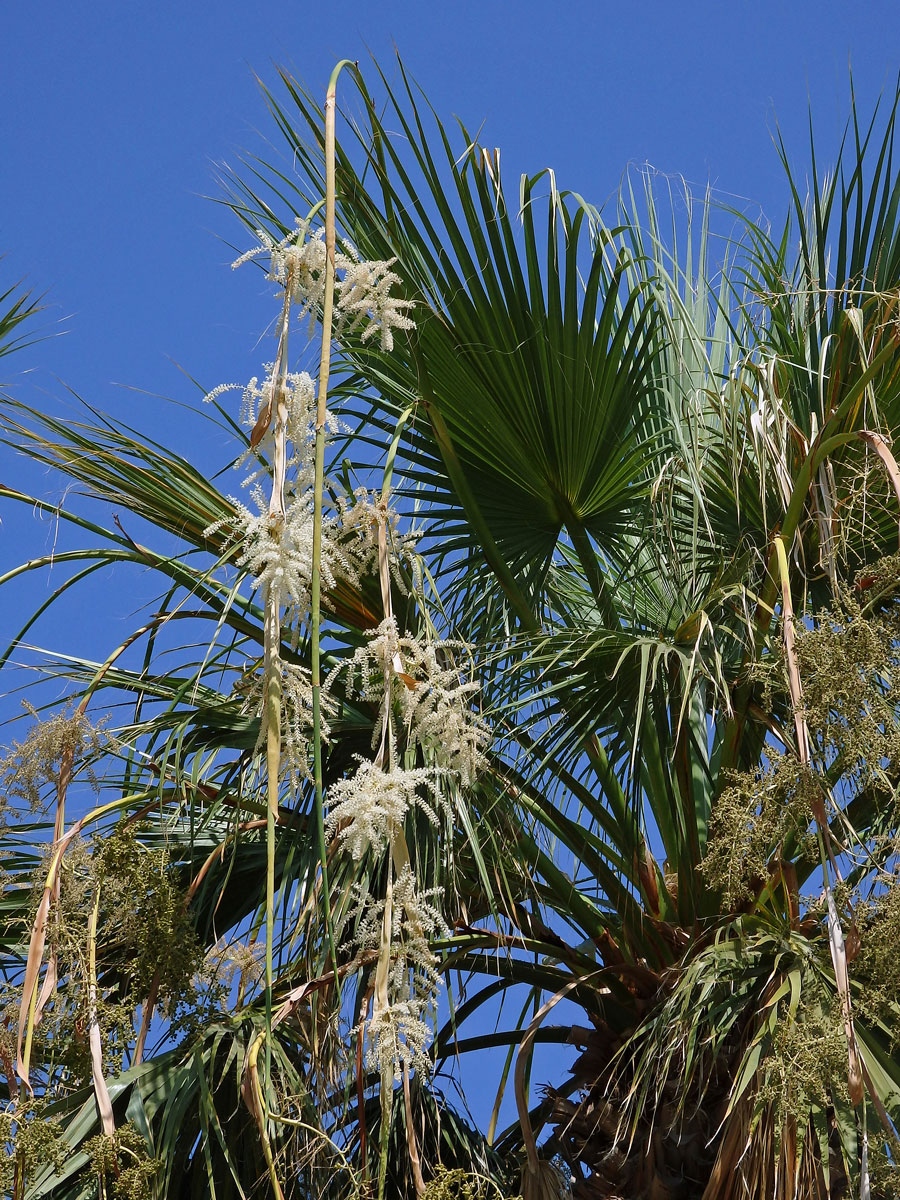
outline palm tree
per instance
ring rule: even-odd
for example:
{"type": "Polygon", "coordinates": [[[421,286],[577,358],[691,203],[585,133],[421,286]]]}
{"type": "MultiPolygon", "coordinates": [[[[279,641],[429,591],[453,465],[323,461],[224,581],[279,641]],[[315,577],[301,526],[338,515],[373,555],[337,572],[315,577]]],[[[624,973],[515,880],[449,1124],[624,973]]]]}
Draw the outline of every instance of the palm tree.
{"type": "MultiPolygon", "coordinates": [[[[494,740],[476,783],[453,790],[436,826],[414,807],[404,825],[421,886],[442,888],[448,929],[432,941],[444,978],[470,981],[436,1043],[436,1058],[508,1046],[520,1119],[508,1132],[478,1134],[416,1077],[403,1079],[392,1104],[359,1056],[375,961],[336,942],[325,913],[352,924],[355,896],[384,893],[382,870],[338,854],[340,830],[320,855],[314,788],[285,785],[276,816],[274,978],[269,996],[252,978],[265,913],[266,803],[255,755],[261,720],[241,699],[266,651],[265,612],[238,585],[228,531],[236,506],[182,457],[90,413],[81,427],[6,404],[5,436],[141,525],[132,530],[60,510],[93,544],[55,556],[80,577],[116,562],[152,569],[162,581],[155,611],[103,664],[60,655],[49,669],[113,716],[116,742],[79,731],[85,760],[102,759],[110,802],[97,821],[127,815],[108,851],[97,845],[81,875],[94,904],[92,985],[106,998],[196,1011],[194,968],[224,934],[239,975],[198,1029],[166,1030],[158,1053],[139,1052],[120,1012],[103,1017],[123,1049],[104,1065],[114,1120],[161,1162],[160,1195],[239,1194],[280,1173],[300,1194],[420,1194],[439,1162],[508,1187],[517,1160],[525,1197],[559,1194],[564,1163],[576,1197],[838,1197],[854,1187],[889,1196],[900,1088],[893,962],[896,897],[898,470],[889,446],[900,403],[896,340],[900,182],[890,158],[898,94],[882,130],[852,121],[836,173],[821,176],[814,157],[808,199],[779,144],[791,198],[790,218],[776,237],[732,213],[732,236],[718,242],[712,200],[687,205],[689,219],[669,234],[655,181],[629,178],[612,221],[542,171],[507,201],[498,160],[462,128],[458,146],[401,70],[397,89],[380,73],[381,106],[358,80],[362,116],[336,150],[337,227],[363,261],[391,262],[416,326],[390,353],[363,329],[342,331],[331,398],[354,433],[334,456],[380,446],[398,511],[419,524],[426,585],[340,579],[330,591],[333,664],[364,647],[389,607],[414,636],[430,630],[470,646],[494,740]],[[568,1038],[582,1049],[570,1079],[529,1108],[527,1076],[533,1042],[568,1038]],[[139,979],[133,968],[135,927],[121,918],[122,863],[147,882],[137,925],[158,929],[139,979]],[[479,1011],[510,991],[520,1018],[491,1035],[471,1031],[479,1011]],[[562,997],[582,1007],[585,1026],[561,1030],[546,1019],[562,997]],[[267,1096],[254,1101],[246,1064],[265,1046],[267,1096]]],[[[298,170],[253,163],[230,181],[232,205],[249,227],[280,243],[326,192],[324,112],[287,74],[269,103],[298,170]]],[[[78,1153],[32,1180],[31,1195],[85,1195],[100,1172],[95,1091],[67,1085],[78,1072],[49,1036],[34,1055],[54,1104],[36,1110],[36,1128],[62,1128],[78,1153]]],[[[324,778],[326,796],[369,749],[379,710],[338,680],[324,778]]],[[[59,1039],[75,1044],[83,991],[60,917],[59,1039]]],[[[34,904],[27,889],[7,891],[5,950],[13,983],[26,964],[20,924],[34,904]]],[[[63,757],[44,755],[62,837],[63,757]]],[[[279,645],[284,662],[305,667],[311,648],[304,633],[279,645]]],[[[37,852],[26,844],[6,865],[22,881],[35,871],[37,852]]],[[[217,420],[248,445],[247,436],[217,403],[217,420]]],[[[112,1156],[124,1172],[130,1144],[112,1156]]]]}
{"type": "MultiPolygon", "coordinates": [[[[851,1020],[854,1003],[844,979],[839,915],[814,920],[802,884],[830,894],[841,870],[847,877],[845,924],[858,904],[875,930],[889,908],[892,851],[882,806],[894,789],[891,752],[863,767],[846,731],[889,687],[888,665],[843,660],[874,689],[855,713],[828,691],[809,710],[818,641],[833,624],[853,638],[876,613],[880,638],[892,644],[887,609],[897,473],[887,446],[896,394],[897,181],[890,158],[896,103],[881,137],[854,120],[837,174],[813,178],[806,202],[780,145],[792,202],[791,220],[777,240],[743,221],[713,276],[709,201],[679,247],[664,235],[654,190],[626,192],[613,228],[576,196],[560,195],[551,173],[522,181],[515,206],[507,206],[497,156],[477,146],[464,128],[462,157],[438,121],[432,151],[420,100],[404,75],[398,94],[385,81],[389,119],[364,95],[368,124],[339,161],[340,221],[367,256],[392,256],[420,316],[407,358],[373,365],[363,346],[345,352],[376,392],[368,418],[391,427],[404,416],[407,493],[427,504],[441,534],[434,569],[456,628],[495,656],[489,695],[514,732],[501,774],[522,828],[515,847],[534,875],[504,909],[517,949],[545,954],[544,991],[578,997],[594,1027],[573,1081],[588,1095],[549,1102],[562,1152],[591,1169],[583,1195],[724,1193],[750,1185],[763,1195],[824,1192],[860,1171],[857,1125],[873,1131],[894,1070],[885,1010],[871,1015],[869,967],[856,966],[859,1011],[844,1072],[824,1067],[798,1090],[779,1082],[791,1039],[806,1047],[851,1020]],[[869,1070],[869,1101],[850,1075],[869,1070]],[[797,655],[812,675],[795,681],[797,655]],[[813,772],[812,801],[800,785],[813,772]],[[572,931],[559,945],[556,921],[572,931]],[[874,1085],[873,1062],[888,1075],[874,1085]]],[[[315,103],[288,79],[290,104],[271,101],[311,197],[321,187],[315,103]]],[[[277,204],[244,188],[247,219],[262,222],[277,204]]],[[[281,212],[293,193],[270,175],[281,212]]],[[[475,970],[485,951],[472,946],[463,960],[475,970]]]]}

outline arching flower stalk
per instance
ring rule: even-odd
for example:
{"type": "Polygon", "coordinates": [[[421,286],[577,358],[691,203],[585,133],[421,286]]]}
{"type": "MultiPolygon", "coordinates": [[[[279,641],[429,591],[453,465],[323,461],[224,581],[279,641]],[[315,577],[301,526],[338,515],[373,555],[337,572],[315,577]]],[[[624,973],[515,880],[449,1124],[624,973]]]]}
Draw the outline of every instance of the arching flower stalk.
{"type": "Polygon", "coordinates": [[[322,746],[321,618],[324,469],[328,385],[330,369],[335,275],[335,117],[337,80],[344,66],[353,65],[342,59],[333,70],[326,93],[324,134],[326,178],[325,211],[325,251],[322,304],[322,334],[315,421],[314,488],[310,629],[311,633],[311,672],[315,814],[326,928],[335,981],[339,980],[337,954],[331,911],[324,820],[323,769],[322,746]]]}
{"type": "MultiPolygon", "coordinates": [[[[277,242],[264,231],[258,231],[260,245],[237,259],[234,267],[266,253],[270,259],[269,277],[284,290],[277,353],[261,384],[255,377],[243,389],[241,420],[251,427],[250,446],[236,465],[251,464],[243,485],[249,487],[256,511],[234,499],[237,514],[228,524],[237,564],[263,592],[265,615],[265,659],[261,702],[261,739],[266,745],[267,805],[267,1006],[271,1006],[271,943],[274,895],[274,827],[277,817],[282,742],[289,757],[291,778],[307,775],[307,749],[311,741],[323,886],[327,897],[327,872],[322,785],[321,741],[327,734],[320,663],[322,592],[341,578],[355,582],[378,561],[376,527],[393,521],[385,500],[372,498],[362,489],[351,499],[338,502],[336,515],[324,515],[324,448],[327,431],[335,425],[326,408],[333,334],[363,328],[363,341],[378,332],[385,348],[393,346],[393,331],[413,327],[405,311],[412,303],[390,296],[390,288],[399,281],[386,262],[360,262],[351,246],[346,254],[337,254],[334,221],[334,85],[343,64],[333,74],[326,104],[326,158],[332,157],[326,180],[325,227],[309,238],[310,221],[320,205],[288,236],[277,242]],[[321,315],[322,341],[317,390],[309,374],[287,372],[288,329],[293,304],[304,314],[321,315]],[[311,667],[308,683],[282,662],[279,652],[285,607],[294,611],[297,629],[308,617],[311,637],[311,667]],[[292,686],[287,729],[284,718],[286,680],[292,686]],[[260,483],[272,472],[269,499],[263,495],[260,483]],[[306,709],[310,712],[311,737],[306,735],[306,709]]],[[[329,905],[324,906],[334,967],[336,960],[329,905]]],[[[221,385],[205,397],[210,400],[239,385],[221,385]]],[[[250,688],[247,703],[259,702],[258,689],[250,688]]],[[[412,539],[396,534],[406,550],[412,539]]]]}
{"type": "MultiPolygon", "coordinates": [[[[282,567],[286,558],[285,533],[291,527],[286,518],[285,497],[288,409],[285,385],[288,335],[291,300],[291,289],[288,283],[285,289],[275,371],[271,374],[270,396],[251,436],[251,448],[261,440],[274,416],[272,488],[268,511],[268,538],[281,552],[275,560],[277,565],[266,580],[264,588],[264,701],[262,727],[266,742],[267,823],[266,828],[266,936],[265,959],[266,1064],[266,1080],[271,1080],[271,1033],[272,1010],[275,868],[275,828],[278,814],[281,737],[282,678],[280,656],[281,630],[281,602],[289,587],[282,567]]],[[[274,1191],[280,1200],[280,1188],[274,1168],[267,1153],[274,1191]]],[[[270,1088],[265,1088],[266,1108],[263,1117],[263,1139],[265,1144],[270,1088]]]]}
{"type": "MultiPolygon", "coordinates": [[[[261,738],[266,746],[267,828],[266,945],[266,1072],[269,1077],[274,909],[274,849],[282,755],[289,757],[291,778],[305,775],[311,745],[322,906],[335,981],[340,978],[331,912],[326,837],[331,835],[356,860],[388,854],[388,881],[376,932],[372,926],[367,949],[379,948],[368,1060],[381,1069],[385,1136],[388,1131],[393,1079],[410,1066],[426,1069],[429,1032],[423,1014],[433,1005],[439,981],[427,939],[444,926],[435,908],[419,899],[402,826],[408,810],[415,806],[437,826],[445,801],[440,785],[443,764],[405,771],[396,763],[393,748],[395,685],[417,691],[421,681],[404,671],[401,641],[415,673],[431,682],[401,721],[407,730],[423,731],[407,741],[432,742],[433,722],[448,717],[450,770],[470,782],[487,735],[481,725],[453,718],[454,705],[468,707],[473,685],[461,684],[450,662],[431,657],[412,639],[398,639],[391,611],[391,559],[387,548],[390,529],[399,556],[411,550],[411,536],[399,533],[387,502],[387,486],[379,498],[360,490],[326,518],[324,466],[331,345],[334,336],[377,337],[382,350],[392,350],[395,332],[411,329],[410,302],[390,295],[399,280],[390,262],[361,262],[351,246],[337,251],[335,227],[335,89],[344,61],[332,73],[325,104],[325,228],[309,238],[311,216],[280,242],[260,230],[260,245],[233,265],[268,254],[270,276],[284,291],[277,355],[261,386],[255,378],[243,391],[242,419],[252,427],[249,450],[240,462],[252,465],[246,481],[258,511],[237,502],[231,533],[236,547],[235,561],[263,591],[265,611],[265,664],[261,698],[251,685],[245,702],[262,704],[261,738]],[[354,776],[335,785],[327,827],[324,808],[322,742],[327,735],[327,681],[323,688],[321,661],[323,588],[330,589],[340,577],[357,583],[363,573],[378,567],[390,659],[378,663],[382,680],[380,745],[374,762],[362,762],[354,776]],[[321,352],[314,411],[310,376],[287,373],[287,335],[291,305],[321,321],[321,352]],[[284,608],[295,611],[298,629],[308,615],[311,653],[310,676],[280,660],[284,608]],[[268,504],[260,488],[271,462],[272,486],[268,504]]],[[[266,1101],[256,1116],[276,1197],[282,1195],[268,1139],[266,1101]]],[[[383,1151],[379,1193],[383,1195],[386,1159],[383,1151]]]]}

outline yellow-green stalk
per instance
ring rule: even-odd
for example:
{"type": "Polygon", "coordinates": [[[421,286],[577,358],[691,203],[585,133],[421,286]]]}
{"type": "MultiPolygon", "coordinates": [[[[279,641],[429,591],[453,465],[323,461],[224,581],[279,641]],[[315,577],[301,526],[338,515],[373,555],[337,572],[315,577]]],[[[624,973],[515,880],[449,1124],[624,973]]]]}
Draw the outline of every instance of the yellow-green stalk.
{"type": "MultiPolygon", "coordinates": [[[[265,1040],[265,1079],[263,1123],[268,1122],[271,1081],[271,1039],[273,966],[272,954],[275,932],[275,828],[278,816],[278,776],[281,770],[281,597],[271,585],[265,589],[265,688],[264,692],[265,750],[265,1026],[268,1035],[265,1040]]],[[[272,458],[272,489],[269,504],[269,520],[271,524],[284,524],[284,485],[287,467],[287,438],[288,412],[284,389],[288,357],[288,330],[293,280],[288,272],[284,292],[275,368],[272,374],[272,393],[269,399],[269,419],[275,421],[275,449],[272,458]]],[[[269,1165],[273,1188],[279,1190],[274,1164],[269,1156],[266,1161],[269,1165]]]]}
{"type": "MultiPolygon", "coordinates": [[[[280,639],[280,618],[277,599],[269,588],[266,595],[265,616],[265,654],[266,668],[265,701],[267,796],[266,828],[267,850],[266,863],[265,1006],[267,1031],[271,1030],[273,978],[274,899],[275,881],[275,829],[278,811],[278,783],[280,767],[281,705],[281,677],[278,654],[280,639]]],[[[266,1109],[267,1113],[271,1065],[270,1038],[266,1039],[266,1109]]]]}
{"type": "Polygon", "coordinates": [[[328,87],[325,104],[325,165],[326,169],[325,230],[326,259],[322,319],[322,337],[315,424],[314,511],[311,584],[311,671],[314,773],[316,823],[326,927],[331,958],[337,987],[338,967],[331,911],[324,823],[323,767],[321,737],[321,580],[324,459],[327,412],[327,396],[330,366],[334,298],[336,233],[335,214],[335,116],[337,80],[344,67],[355,65],[349,60],[341,60],[333,70],[328,87]]]}
{"type": "Polygon", "coordinates": [[[242,1088],[248,1107],[256,1120],[260,1135],[263,1152],[275,1200],[284,1200],[283,1193],[278,1176],[267,1128],[268,1124],[268,1105],[259,1082],[257,1063],[260,1044],[265,1040],[268,1051],[270,1029],[264,1029],[254,1040],[250,1047],[245,1068],[245,1079],[242,1088]]]}

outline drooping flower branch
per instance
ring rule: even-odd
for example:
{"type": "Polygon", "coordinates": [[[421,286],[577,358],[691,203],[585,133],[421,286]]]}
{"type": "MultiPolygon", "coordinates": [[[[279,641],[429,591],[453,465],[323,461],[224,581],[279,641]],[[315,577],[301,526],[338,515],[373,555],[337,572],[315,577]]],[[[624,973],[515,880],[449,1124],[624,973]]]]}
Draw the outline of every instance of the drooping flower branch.
{"type": "MultiPolygon", "coordinates": [[[[404,830],[410,813],[420,813],[434,826],[449,825],[451,788],[471,785],[483,764],[490,730],[476,709],[478,685],[459,668],[470,650],[465,644],[401,632],[393,613],[392,590],[416,578],[412,535],[401,531],[389,505],[389,472],[379,495],[363,490],[333,502],[325,477],[325,441],[334,424],[327,407],[332,342],[350,335],[390,353],[397,334],[413,329],[412,302],[395,295],[401,279],[392,269],[396,260],[365,262],[346,241],[339,250],[335,226],[335,87],[343,62],[333,72],[326,99],[324,228],[311,230],[319,205],[281,241],[259,230],[259,245],[233,264],[268,256],[268,276],[283,293],[277,352],[262,381],[255,377],[242,390],[241,419],[250,429],[249,447],[239,460],[254,507],[234,500],[236,514],[228,526],[231,560],[262,593],[265,613],[265,655],[262,681],[245,680],[241,686],[245,707],[262,719],[258,751],[265,749],[267,862],[265,991],[267,1028],[253,1044],[248,1099],[259,1128],[273,1190],[282,1195],[268,1136],[270,1087],[259,1084],[258,1056],[265,1042],[267,1081],[272,1024],[275,849],[281,784],[312,779],[319,858],[318,894],[335,987],[342,975],[331,908],[328,861],[338,853],[363,866],[369,879],[384,879],[383,896],[362,895],[355,914],[344,914],[341,925],[354,924],[353,953],[368,959],[377,952],[371,1017],[357,1031],[366,1040],[365,1063],[380,1076],[384,1138],[389,1125],[394,1080],[404,1082],[404,1102],[409,1105],[409,1071],[429,1072],[430,1025],[441,980],[431,941],[446,932],[438,890],[422,890],[404,830]],[[322,641],[328,594],[342,581],[357,585],[370,571],[378,574],[384,619],[359,648],[322,679],[322,641]],[[338,678],[345,698],[371,702],[377,709],[372,759],[359,759],[355,772],[324,790],[323,748],[338,678]],[[319,379],[288,371],[288,332],[293,312],[321,323],[319,379]],[[281,648],[289,621],[295,642],[301,627],[309,631],[310,669],[282,660],[281,648]]],[[[418,1190],[424,1190],[413,1134],[410,1153],[418,1190]]],[[[385,1184],[383,1152],[379,1194],[385,1184]]],[[[215,399],[233,384],[209,394],[215,399]]]]}
{"type": "MultiPolygon", "coordinates": [[[[377,337],[382,350],[389,352],[394,348],[394,332],[414,329],[414,322],[407,312],[414,303],[391,294],[401,281],[391,269],[397,260],[361,261],[355,248],[347,241],[342,242],[343,252],[338,250],[336,237],[329,243],[327,185],[326,177],[326,226],[308,238],[309,220],[297,222],[297,228],[277,243],[264,229],[256,231],[261,244],[235,260],[234,267],[266,254],[270,256],[269,278],[285,287],[303,315],[309,314],[313,321],[330,304],[332,328],[337,336],[361,331],[362,342],[377,337]]],[[[326,99],[326,125],[329,118],[328,103],[326,99]]]]}

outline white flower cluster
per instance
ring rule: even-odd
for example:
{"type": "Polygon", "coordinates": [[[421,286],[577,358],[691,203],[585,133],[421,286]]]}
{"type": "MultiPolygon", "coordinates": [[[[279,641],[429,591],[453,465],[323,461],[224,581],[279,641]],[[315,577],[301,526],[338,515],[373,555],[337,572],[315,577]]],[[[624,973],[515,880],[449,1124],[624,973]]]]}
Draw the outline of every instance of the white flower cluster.
{"type": "Polygon", "coordinates": [[[358,487],[351,498],[340,497],[337,502],[340,525],[344,535],[350,535],[354,545],[354,556],[361,574],[376,571],[378,566],[378,532],[381,525],[385,525],[389,549],[388,561],[392,577],[402,592],[407,593],[408,587],[401,570],[401,565],[406,566],[415,579],[419,568],[414,551],[419,535],[414,531],[401,531],[396,513],[378,493],[358,487]]]}
{"type": "Polygon", "coordinates": [[[400,278],[390,269],[397,260],[393,258],[387,261],[359,261],[349,246],[350,256],[342,256],[343,276],[336,286],[338,309],[341,315],[340,330],[352,333],[362,327],[362,342],[378,334],[381,349],[388,352],[393,351],[395,330],[411,330],[415,323],[406,314],[414,302],[390,296],[390,288],[401,283],[400,278]]]}
{"type": "MultiPolygon", "coordinates": [[[[449,932],[438,908],[431,902],[437,892],[419,894],[412,870],[406,867],[394,884],[392,905],[391,962],[388,977],[388,1004],[374,1012],[367,1029],[366,1063],[384,1077],[400,1079],[403,1066],[430,1073],[431,1061],[427,1051],[433,1033],[426,1018],[435,1005],[442,981],[436,969],[437,960],[428,942],[449,932]]],[[[380,941],[384,904],[365,895],[351,917],[359,919],[355,941],[358,949],[376,949],[380,941]]]]}
{"type": "Polygon", "coordinates": [[[408,741],[420,744],[439,768],[456,774],[464,785],[470,785],[486,761],[484,751],[491,738],[490,727],[473,705],[479,691],[479,683],[463,679],[456,658],[470,650],[466,643],[443,640],[424,643],[409,635],[400,636],[395,618],[387,618],[371,633],[366,644],[358,647],[349,663],[334,670],[329,678],[329,683],[340,670],[347,670],[347,690],[356,690],[364,700],[381,703],[385,698],[385,680],[391,680],[391,701],[399,710],[408,741]]]}
{"type": "Polygon", "coordinates": [[[292,298],[300,305],[300,315],[311,314],[324,302],[326,251],[322,230],[307,239],[308,225],[297,219],[297,228],[279,242],[262,229],[255,230],[261,244],[242,255],[232,263],[232,270],[255,258],[268,254],[270,258],[269,278],[283,287],[289,286],[292,298]]]}
{"type": "MultiPolygon", "coordinates": [[[[282,380],[280,396],[287,411],[287,436],[293,448],[285,466],[295,472],[291,486],[296,493],[312,486],[314,475],[313,463],[314,435],[315,384],[308,372],[286,374],[282,380]]],[[[274,363],[265,366],[267,373],[262,383],[255,376],[246,385],[232,384],[220,385],[204,397],[204,402],[211,402],[227,391],[243,390],[239,419],[247,428],[253,429],[276,395],[277,382],[274,363]]],[[[246,450],[234,465],[239,469],[253,458],[257,467],[242,481],[245,487],[265,477],[270,471],[264,459],[271,461],[274,455],[274,417],[270,414],[269,424],[255,447],[246,450]]]]}
{"type": "Polygon", "coordinates": [[[473,706],[480,689],[478,682],[464,679],[454,656],[469,652],[470,647],[464,642],[443,641],[423,643],[416,641],[404,653],[404,663],[407,675],[416,680],[416,686],[397,689],[408,737],[426,749],[440,766],[457,775],[464,786],[469,786],[486,763],[484,751],[491,738],[490,726],[473,706]]]}
{"type": "MultiPolygon", "coordinates": [[[[297,485],[291,485],[284,518],[271,515],[258,482],[251,491],[257,509],[256,513],[234,498],[230,498],[237,509],[236,516],[225,522],[216,522],[204,531],[206,536],[225,525],[229,530],[229,541],[240,549],[235,564],[251,575],[254,588],[271,588],[279,606],[290,605],[303,621],[308,613],[311,592],[314,516],[312,492],[308,489],[301,491],[305,469],[297,469],[297,485]]],[[[366,522],[354,505],[340,507],[338,515],[324,518],[322,528],[321,576],[323,593],[334,588],[339,578],[356,585],[371,565],[371,541],[366,522]]]]}
{"type": "Polygon", "coordinates": [[[346,671],[346,686],[348,692],[356,691],[363,700],[379,703],[385,698],[385,680],[393,678],[395,672],[402,672],[401,648],[415,639],[401,639],[396,621],[393,617],[388,617],[367,634],[367,642],[356,649],[351,659],[338,665],[329,676],[329,685],[339,673],[346,671]]]}
{"type": "MultiPolygon", "coordinates": [[[[314,413],[316,397],[314,380],[307,372],[293,373],[288,371],[282,381],[282,395],[287,411],[287,433],[297,452],[303,447],[309,445],[314,439],[314,413]]],[[[277,382],[275,375],[275,364],[268,362],[266,377],[260,386],[257,377],[252,378],[243,391],[240,413],[240,421],[251,428],[256,424],[260,414],[275,393],[277,382]]]]}
{"type": "Polygon", "coordinates": [[[331,836],[337,835],[343,848],[347,850],[355,861],[361,860],[367,853],[380,854],[390,840],[393,829],[400,826],[410,808],[418,807],[434,825],[438,824],[437,808],[446,808],[446,801],[439,791],[438,772],[428,768],[384,770],[371,761],[360,760],[358,769],[352,777],[340,781],[330,789],[332,807],[326,825],[326,833],[331,836]],[[422,794],[424,788],[430,796],[432,803],[422,794]]]}
{"type": "MultiPolygon", "coordinates": [[[[233,525],[232,540],[241,548],[235,564],[252,575],[253,586],[268,589],[278,605],[293,604],[303,613],[309,608],[312,570],[313,512],[312,505],[299,496],[287,509],[284,518],[270,515],[261,494],[254,495],[261,512],[255,513],[236,501],[238,512],[233,525]]],[[[322,580],[328,587],[334,583],[329,555],[322,553],[322,580]]],[[[327,542],[323,537],[323,551],[327,542]]]]}
{"type": "MultiPolygon", "coordinates": [[[[382,349],[389,352],[394,348],[394,331],[414,329],[414,323],[407,313],[414,303],[391,295],[391,288],[401,283],[399,276],[391,270],[397,258],[384,261],[360,261],[356,251],[348,242],[342,242],[344,251],[335,252],[335,334],[362,332],[361,338],[364,342],[377,335],[382,349]]],[[[281,286],[290,288],[292,298],[299,306],[300,316],[315,315],[324,302],[326,253],[322,229],[307,238],[308,224],[297,219],[297,228],[279,242],[261,228],[256,231],[260,245],[244,254],[231,265],[235,268],[254,258],[268,254],[270,258],[269,278],[281,286]]]]}
{"type": "Polygon", "coordinates": [[[411,1069],[417,1069],[426,1075],[430,1074],[431,1061],[427,1051],[431,1041],[431,1027],[424,1018],[429,1003],[416,995],[409,994],[406,999],[395,998],[385,1007],[373,1014],[367,1029],[366,1064],[370,1070],[378,1071],[382,1078],[392,1077],[399,1082],[404,1063],[411,1069]]]}
{"type": "MultiPolygon", "coordinates": [[[[310,748],[313,728],[311,675],[309,670],[300,664],[288,663],[279,658],[277,662],[281,677],[281,734],[282,742],[281,769],[295,788],[301,779],[308,779],[310,775],[310,748]]],[[[263,751],[266,741],[265,676],[255,671],[249,678],[244,678],[236,688],[242,696],[242,711],[252,715],[263,714],[256,750],[263,751]]],[[[326,743],[330,737],[329,717],[334,715],[335,705],[333,700],[324,689],[321,693],[320,734],[326,743]]]]}
{"type": "MultiPolygon", "coordinates": [[[[308,778],[310,774],[310,744],[313,728],[313,703],[311,673],[302,665],[280,663],[282,669],[281,688],[282,762],[296,784],[297,777],[308,778]]],[[[333,709],[328,697],[323,694],[320,715],[320,735],[326,742],[331,734],[326,717],[333,709]]],[[[264,722],[261,726],[262,737],[264,722]]]]}

